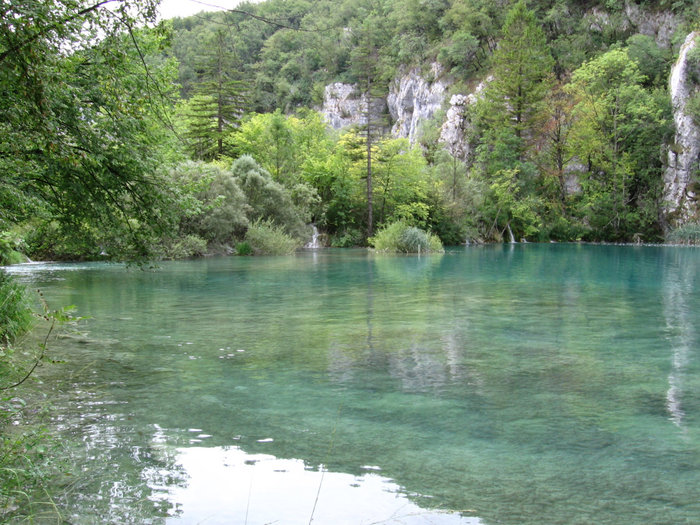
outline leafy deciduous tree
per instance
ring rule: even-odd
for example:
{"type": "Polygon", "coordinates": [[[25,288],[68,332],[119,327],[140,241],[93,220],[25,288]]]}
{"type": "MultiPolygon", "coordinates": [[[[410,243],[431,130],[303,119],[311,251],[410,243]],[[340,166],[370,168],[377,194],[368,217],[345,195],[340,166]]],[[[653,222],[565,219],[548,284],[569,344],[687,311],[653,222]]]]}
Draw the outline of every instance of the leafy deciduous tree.
{"type": "Polygon", "coordinates": [[[614,49],[586,63],[573,74],[569,92],[576,98],[575,121],[572,133],[572,145],[576,153],[587,165],[587,171],[581,174],[584,193],[584,213],[597,235],[603,238],[623,240],[629,239],[635,234],[651,233],[650,229],[658,218],[658,209],[662,178],[659,146],[669,133],[669,104],[644,88],[645,79],[635,61],[631,60],[626,49],[614,49]]]}
{"type": "Polygon", "coordinates": [[[55,220],[78,236],[85,225],[100,225],[99,240],[111,254],[126,250],[134,255],[145,254],[153,231],[168,227],[167,212],[169,199],[157,174],[159,162],[157,146],[163,142],[163,120],[167,118],[167,99],[175,70],[169,64],[149,59],[160,50],[164,36],[161,32],[138,30],[138,25],[154,20],[155,2],[148,0],[97,1],[93,3],[71,0],[11,1],[0,5],[0,109],[0,171],[2,178],[0,185],[0,229],[36,216],[55,220]]]}

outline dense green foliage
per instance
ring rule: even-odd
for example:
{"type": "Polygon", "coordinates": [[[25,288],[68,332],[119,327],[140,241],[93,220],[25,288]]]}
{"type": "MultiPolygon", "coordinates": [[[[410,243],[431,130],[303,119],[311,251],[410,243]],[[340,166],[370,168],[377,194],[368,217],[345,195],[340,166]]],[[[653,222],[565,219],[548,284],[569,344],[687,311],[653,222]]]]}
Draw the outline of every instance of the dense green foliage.
{"type": "MultiPolygon", "coordinates": [[[[171,222],[172,198],[156,168],[165,160],[169,140],[164,123],[168,117],[167,99],[175,70],[174,63],[160,58],[167,37],[160,28],[146,29],[143,24],[155,17],[155,2],[125,0],[109,7],[106,1],[91,3],[72,0],[10,1],[0,3],[0,236],[1,264],[17,262],[17,251],[52,255],[52,246],[70,247],[64,255],[77,258],[99,256],[103,251],[113,256],[138,258],[149,255],[153,238],[158,238],[171,222]],[[21,239],[25,233],[31,233],[34,239],[21,239]]],[[[25,368],[25,349],[15,350],[18,337],[29,328],[33,317],[23,288],[2,272],[0,276],[0,391],[0,521],[23,515],[34,512],[34,494],[41,477],[41,450],[46,444],[35,432],[7,429],[25,417],[24,404],[11,381],[34,370],[37,362],[25,368]]]]}
{"type": "Polygon", "coordinates": [[[26,332],[31,326],[33,318],[25,289],[7,274],[3,271],[0,271],[0,371],[5,378],[7,371],[4,367],[4,353],[14,340],[26,332]]]}
{"type": "MultiPolygon", "coordinates": [[[[430,0],[267,1],[153,25],[153,0],[122,0],[115,9],[69,0],[4,3],[0,40],[0,83],[3,87],[0,167],[4,175],[0,190],[3,259],[16,262],[21,251],[34,258],[179,257],[234,250],[252,222],[269,219],[303,244],[314,222],[335,246],[365,244],[373,229],[400,220],[434,232],[448,245],[469,240],[531,239],[660,240],[662,151],[672,128],[665,84],[674,51],[639,33],[625,18],[621,2],[430,0]],[[438,141],[440,120],[424,123],[419,148],[387,135],[386,116],[367,111],[372,102],[383,99],[399,70],[438,61],[454,92],[468,93],[478,81],[489,79],[480,99],[468,109],[470,157],[461,157],[438,141]],[[320,104],[325,86],[334,80],[355,83],[366,99],[364,125],[338,133],[330,131],[314,108],[320,104]]],[[[642,1],[639,7],[653,14],[661,9],[674,15],[678,27],[672,44],[678,44],[690,28],[698,3],[690,0],[652,6],[642,1]]]]}
{"type": "Polygon", "coordinates": [[[387,225],[378,232],[370,241],[375,250],[382,252],[395,252],[413,254],[443,252],[443,246],[438,236],[411,225],[403,221],[398,221],[387,225]]]}
{"type": "Polygon", "coordinates": [[[666,241],[673,244],[700,245],[700,223],[688,223],[669,232],[666,237],[666,241]]]}
{"type": "Polygon", "coordinates": [[[24,248],[22,239],[17,234],[5,231],[0,233],[0,265],[4,265],[17,264],[26,261],[21,252],[24,248]]]}
{"type": "Polygon", "coordinates": [[[91,5],[65,0],[52,0],[39,2],[5,2],[0,9],[0,84],[3,94],[0,100],[0,167],[3,177],[0,187],[0,229],[6,229],[31,218],[46,222],[55,222],[59,231],[74,238],[83,236],[101,244],[104,252],[144,255],[148,252],[148,239],[166,226],[169,198],[156,172],[167,139],[162,122],[166,115],[165,99],[173,72],[173,63],[158,58],[166,42],[161,29],[145,30],[138,27],[154,16],[155,7],[151,1],[123,1],[111,12],[101,3],[91,5]]]}
{"type": "MultiPolygon", "coordinates": [[[[259,113],[230,133],[228,155],[250,154],[283,185],[301,181],[315,189],[321,201],[312,211],[313,220],[330,235],[332,245],[362,244],[374,226],[408,217],[435,231],[445,241],[520,239],[660,240],[662,147],[669,142],[672,125],[665,84],[675,49],[661,46],[651,37],[635,33],[621,2],[526,1],[500,3],[477,0],[283,1],[271,0],[230,11],[173,20],[174,52],[180,63],[182,94],[187,98],[198,90],[194,65],[202,51],[200,43],[225,27],[241,61],[239,73],[249,81],[251,106],[259,113]],[[376,132],[387,125],[371,114],[364,115],[364,125],[335,138],[316,124],[311,141],[298,138],[299,122],[309,125],[308,107],[319,107],[324,87],[332,81],[352,82],[368,101],[387,96],[390,83],[400,69],[438,60],[455,91],[472,89],[478,80],[490,79],[479,102],[471,110],[471,158],[458,158],[437,141],[436,122],[424,125],[420,151],[401,145],[395,158],[403,164],[393,174],[384,168],[395,164],[379,158],[388,141],[376,132]],[[628,71],[617,76],[611,63],[621,56],[628,71]],[[603,84],[606,80],[620,90],[608,90],[603,84]],[[614,122],[603,121],[604,114],[611,115],[614,122]]],[[[653,17],[660,9],[673,15],[677,25],[671,46],[677,46],[691,28],[699,3],[690,1],[655,5],[639,1],[639,7],[653,17]]]]}
{"type": "Polygon", "coordinates": [[[27,363],[25,352],[17,348],[18,340],[31,329],[35,321],[29,296],[27,290],[4,271],[0,270],[0,521],[6,522],[6,517],[15,515],[21,505],[31,504],[30,494],[40,486],[44,476],[42,465],[44,458],[43,453],[47,443],[40,430],[13,429],[13,426],[24,419],[25,400],[19,397],[13,386],[20,382],[32,365],[27,363]]]}
{"type": "Polygon", "coordinates": [[[245,242],[249,248],[241,246],[239,248],[238,253],[242,255],[251,252],[258,255],[287,255],[292,253],[299,247],[299,242],[285,232],[283,228],[277,225],[271,220],[264,220],[258,219],[248,227],[245,237],[245,242]]]}
{"type": "Polygon", "coordinates": [[[645,79],[635,61],[631,60],[626,49],[614,49],[586,63],[575,72],[569,87],[577,102],[574,110],[576,118],[571,139],[578,156],[588,160],[588,168],[581,176],[583,206],[586,219],[598,238],[613,240],[628,240],[637,232],[649,239],[658,219],[658,205],[661,199],[662,167],[658,147],[670,134],[670,105],[659,94],[644,88],[645,79]]]}
{"type": "MultiPolygon", "coordinates": [[[[251,79],[253,110],[266,113],[278,109],[288,112],[300,107],[309,107],[320,102],[324,86],[331,81],[357,81],[360,71],[356,59],[362,55],[361,44],[371,39],[383,82],[390,80],[400,65],[421,65],[437,59],[460,81],[466,82],[482,76],[490,67],[492,54],[498,46],[512,1],[468,0],[269,0],[259,3],[241,5],[235,12],[203,13],[195,17],[173,20],[173,27],[177,35],[173,45],[173,54],[179,59],[183,94],[191,97],[196,81],[196,58],[205,54],[206,42],[215,32],[224,29],[235,43],[245,78],[251,79]]],[[[586,61],[633,36],[636,29],[626,19],[622,0],[593,0],[582,2],[571,0],[531,0],[525,4],[543,30],[554,61],[553,72],[560,79],[586,61]]],[[[653,13],[660,10],[671,12],[681,21],[696,18],[698,5],[695,0],[652,2],[642,1],[632,2],[653,13]]],[[[640,49],[650,63],[667,60],[666,51],[646,48],[650,55],[640,49]]],[[[678,28],[677,40],[684,38],[692,21],[678,28]]]]}

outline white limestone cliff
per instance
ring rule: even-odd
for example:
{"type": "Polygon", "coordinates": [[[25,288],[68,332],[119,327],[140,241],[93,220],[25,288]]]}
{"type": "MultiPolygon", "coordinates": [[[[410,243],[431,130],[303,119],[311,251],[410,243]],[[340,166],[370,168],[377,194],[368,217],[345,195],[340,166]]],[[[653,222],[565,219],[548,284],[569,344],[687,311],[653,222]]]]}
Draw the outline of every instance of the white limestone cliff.
{"type": "Polygon", "coordinates": [[[440,79],[441,67],[434,62],[431,66],[431,76],[435,79],[431,81],[425,79],[417,68],[412,69],[405,74],[399,77],[392,83],[387,99],[388,108],[393,121],[392,134],[397,137],[408,138],[411,143],[415,144],[418,138],[421,124],[430,119],[442,108],[446,95],[447,84],[440,79]]]}
{"type": "Polygon", "coordinates": [[[689,187],[699,166],[700,154],[700,130],[689,114],[686,107],[691,97],[699,88],[692,79],[693,74],[700,73],[698,64],[692,64],[688,59],[689,52],[697,46],[698,32],[692,32],[686,39],[680,50],[678,59],[672,70],[669,82],[669,87],[673,108],[676,133],[674,143],[668,153],[668,166],[664,175],[664,193],[665,207],[664,214],[669,224],[686,222],[697,211],[696,196],[689,187]]]}

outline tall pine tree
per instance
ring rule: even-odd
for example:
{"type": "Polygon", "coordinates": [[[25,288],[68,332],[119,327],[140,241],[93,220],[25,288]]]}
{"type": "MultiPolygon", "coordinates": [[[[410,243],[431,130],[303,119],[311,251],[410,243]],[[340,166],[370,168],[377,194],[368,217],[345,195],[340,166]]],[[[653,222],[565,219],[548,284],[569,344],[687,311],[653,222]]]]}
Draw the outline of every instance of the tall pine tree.
{"type": "Polygon", "coordinates": [[[541,225],[538,210],[542,208],[542,196],[538,192],[538,171],[534,158],[535,148],[548,117],[546,101],[553,82],[552,70],[554,62],[548,49],[545,34],[539,26],[533,12],[528,9],[524,0],[520,0],[508,12],[500,40],[492,58],[492,77],[477,108],[480,143],[477,149],[477,158],[481,172],[490,188],[488,205],[492,224],[489,235],[497,238],[507,232],[509,238],[531,237],[537,234],[541,225]]]}
{"type": "Polygon", "coordinates": [[[484,119],[487,127],[497,131],[506,132],[514,137],[515,157],[520,161],[524,161],[528,147],[533,141],[547,118],[546,107],[546,97],[553,83],[552,74],[554,62],[547,46],[546,38],[535,17],[534,13],[527,8],[524,0],[520,0],[509,11],[503,29],[503,35],[493,55],[493,79],[486,90],[484,119]]]}
{"type": "Polygon", "coordinates": [[[220,30],[215,32],[207,48],[211,51],[200,59],[197,69],[198,81],[193,87],[193,95],[190,105],[190,121],[187,135],[190,143],[191,154],[195,159],[208,160],[218,159],[225,154],[225,136],[238,125],[246,107],[246,84],[240,77],[241,64],[232,39],[220,30]]]}
{"type": "Polygon", "coordinates": [[[386,68],[383,67],[381,49],[387,42],[389,35],[384,26],[385,17],[378,12],[378,7],[371,5],[368,13],[359,27],[354,30],[354,36],[356,40],[356,46],[353,52],[353,72],[357,80],[358,86],[364,102],[362,132],[365,139],[366,163],[367,228],[367,236],[371,237],[374,231],[373,180],[373,144],[381,138],[383,131],[386,126],[386,119],[382,110],[384,105],[383,100],[386,93],[386,68]]]}

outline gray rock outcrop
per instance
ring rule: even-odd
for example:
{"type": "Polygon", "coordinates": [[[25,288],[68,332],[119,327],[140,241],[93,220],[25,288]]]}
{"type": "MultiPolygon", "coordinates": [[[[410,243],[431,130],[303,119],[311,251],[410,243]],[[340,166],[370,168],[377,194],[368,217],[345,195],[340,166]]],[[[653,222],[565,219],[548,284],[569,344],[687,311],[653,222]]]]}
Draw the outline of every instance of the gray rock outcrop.
{"type": "MultiPolygon", "coordinates": [[[[399,138],[408,138],[413,145],[418,140],[422,123],[432,118],[445,107],[445,101],[450,82],[439,77],[441,70],[439,64],[432,64],[431,71],[434,80],[430,81],[422,77],[416,68],[397,78],[392,85],[386,102],[379,100],[372,100],[372,113],[379,121],[381,116],[387,109],[393,121],[391,128],[392,136],[399,138]]],[[[440,130],[439,140],[451,154],[465,161],[469,158],[470,150],[467,138],[471,126],[468,116],[468,107],[475,103],[489,79],[477,86],[474,92],[468,95],[456,94],[450,98],[440,130]]],[[[365,124],[366,98],[358,92],[354,85],[337,82],[329,85],[325,88],[322,112],[329,125],[336,130],[365,124]]]]}
{"type": "MultiPolygon", "coordinates": [[[[361,126],[366,124],[367,96],[359,92],[354,84],[336,82],[325,87],[324,96],[324,102],[321,111],[329,125],[334,129],[338,130],[352,126],[361,126]]],[[[371,98],[371,111],[372,119],[376,122],[381,122],[386,111],[386,100],[378,98],[371,98]]]]}
{"type": "Polygon", "coordinates": [[[681,17],[668,10],[646,9],[631,1],[625,1],[622,18],[613,16],[609,11],[599,8],[592,8],[584,15],[592,32],[602,32],[605,28],[614,24],[620,30],[624,32],[628,31],[652,37],[660,47],[670,48],[674,33],[681,23],[681,17]]]}
{"type": "Polygon", "coordinates": [[[366,106],[366,102],[364,98],[358,95],[354,85],[338,82],[325,86],[322,112],[327,122],[332,128],[337,130],[354,125],[359,125],[362,120],[363,111],[366,106]]]}
{"type": "Polygon", "coordinates": [[[431,82],[423,78],[417,68],[412,69],[407,73],[399,77],[392,83],[387,99],[388,109],[393,121],[392,133],[395,137],[408,138],[412,145],[416,143],[420,129],[421,123],[430,119],[442,108],[446,95],[447,84],[439,78],[442,70],[438,63],[432,63],[431,68],[431,75],[435,80],[431,82]]]}
{"type": "Polygon", "coordinates": [[[700,74],[700,65],[689,60],[689,53],[698,45],[697,40],[700,33],[692,32],[686,39],[680,50],[678,59],[672,70],[669,82],[669,87],[673,108],[676,133],[674,143],[668,153],[668,166],[664,175],[664,196],[665,204],[664,215],[669,226],[689,220],[697,211],[697,196],[690,187],[700,160],[700,130],[687,110],[688,101],[700,88],[692,78],[700,74]]]}
{"type": "Polygon", "coordinates": [[[445,119],[440,130],[440,142],[444,144],[446,149],[454,156],[465,162],[469,162],[471,151],[469,140],[469,135],[472,128],[472,124],[469,117],[469,109],[480,97],[488,82],[493,79],[490,75],[486,80],[482,82],[475,88],[474,92],[468,95],[456,94],[452,96],[447,110],[445,119]]]}
{"type": "Polygon", "coordinates": [[[662,47],[670,48],[674,32],[681,22],[678,16],[670,11],[645,10],[635,3],[628,1],[625,4],[625,13],[629,21],[638,33],[654,38],[657,44],[662,47]]]}
{"type": "Polygon", "coordinates": [[[470,126],[467,112],[468,108],[473,102],[472,100],[473,96],[469,95],[455,94],[450,98],[450,106],[447,111],[445,120],[440,131],[440,142],[444,144],[446,149],[454,156],[462,160],[466,160],[469,154],[469,146],[466,137],[467,132],[470,126]]]}

